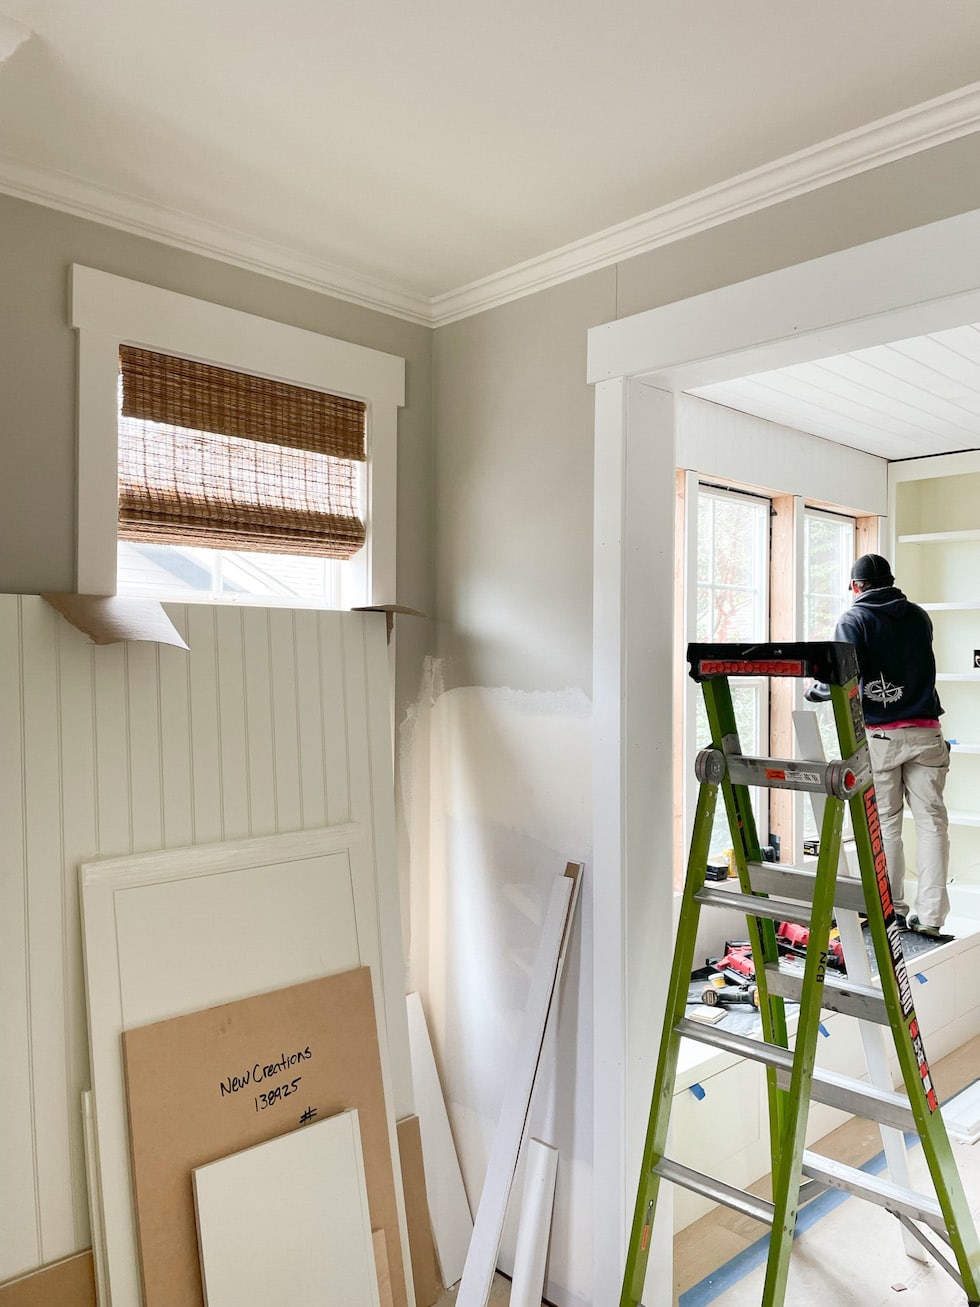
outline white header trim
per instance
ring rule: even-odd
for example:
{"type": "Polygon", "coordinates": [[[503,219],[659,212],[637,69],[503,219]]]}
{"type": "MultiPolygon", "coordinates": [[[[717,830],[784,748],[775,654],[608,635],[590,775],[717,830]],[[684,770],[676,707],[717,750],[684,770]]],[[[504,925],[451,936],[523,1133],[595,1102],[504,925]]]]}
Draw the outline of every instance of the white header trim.
{"type": "Polygon", "coordinates": [[[589,331],[587,380],[596,382],[620,376],[643,376],[665,389],[682,390],[966,324],[980,319],[980,211],[975,211],[865,244],[599,326],[589,331]]]}

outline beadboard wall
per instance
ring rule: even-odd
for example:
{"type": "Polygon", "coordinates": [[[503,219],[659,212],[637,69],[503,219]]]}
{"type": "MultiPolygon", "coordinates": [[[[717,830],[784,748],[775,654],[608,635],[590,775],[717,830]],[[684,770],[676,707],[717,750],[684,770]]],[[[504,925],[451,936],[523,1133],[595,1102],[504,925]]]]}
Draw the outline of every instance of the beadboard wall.
{"type": "Polygon", "coordinates": [[[78,890],[78,865],[85,860],[303,830],[358,820],[371,832],[385,968],[384,993],[396,1117],[412,1112],[396,870],[385,615],[190,605],[166,609],[191,651],[146,643],[94,646],[38,596],[0,596],[0,1105],[0,1281],[90,1245],[80,1094],[90,1085],[78,890]]]}

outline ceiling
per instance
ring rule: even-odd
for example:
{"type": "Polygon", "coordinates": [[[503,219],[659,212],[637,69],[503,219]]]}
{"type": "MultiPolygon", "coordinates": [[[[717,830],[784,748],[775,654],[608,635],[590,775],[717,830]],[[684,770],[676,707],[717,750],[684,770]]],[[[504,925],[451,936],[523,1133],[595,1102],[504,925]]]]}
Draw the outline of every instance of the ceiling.
{"type": "Polygon", "coordinates": [[[972,130],[980,126],[980,6],[972,0],[820,0],[504,0],[343,0],[89,0],[0,0],[0,190],[115,224],[425,322],[447,321],[972,130]]]}
{"type": "Polygon", "coordinates": [[[891,460],[932,455],[980,447],[980,324],[961,327],[694,389],[691,394],[891,460]]]}

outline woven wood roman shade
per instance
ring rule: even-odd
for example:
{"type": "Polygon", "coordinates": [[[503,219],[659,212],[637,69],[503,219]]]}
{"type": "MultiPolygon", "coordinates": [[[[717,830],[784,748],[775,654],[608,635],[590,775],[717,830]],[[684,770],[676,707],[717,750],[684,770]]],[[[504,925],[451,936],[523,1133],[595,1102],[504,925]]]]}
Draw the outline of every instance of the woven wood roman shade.
{"type": "Polygon", "coordinates": [[[358,401],[129,346],[120,346],[122,393],[119,427],[119,538],[149,543],[191,546],[348,559],[365,541],[365,529],[357,507],[357,464],[365,459],[365,405],[358,401]]]}

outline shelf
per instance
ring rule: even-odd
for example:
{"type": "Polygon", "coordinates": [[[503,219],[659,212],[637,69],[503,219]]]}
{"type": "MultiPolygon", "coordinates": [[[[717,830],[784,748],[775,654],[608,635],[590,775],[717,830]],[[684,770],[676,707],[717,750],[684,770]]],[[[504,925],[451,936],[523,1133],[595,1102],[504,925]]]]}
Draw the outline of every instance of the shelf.
{"type": "MultiPolygon", "coordinates": [[[[949,825],[956,827],[980,827],[980,812],[969,812],[962,810],[949,810],[947,814],[949,825]]],[[[903,813],[903,820],[911,822],[913,820],[911,812],[907,809],[903,813]]]]}
{"type": "Polygon", "coordinates": [[[918,605],[927,611],[980,611],[980,600],[975,601],[951,602],[922,602],[918,605]]]}
{"type": "Polygon", "coordinates": [[[950,742],[952,752],[959,754],[980,754],[980,744],[968,743],[950,742]]]}
{"type": "Polygon", "coordinates": [[[936,680],[946,682],[980,682],[980,671],[961,673],[937,672],[936,680]]]}
{"type": "Polygon", "coordinates": [[[898,544],[940,544],[961,542],[980,541],[980,529],[908,534],[898,535],[898,544]]]}

